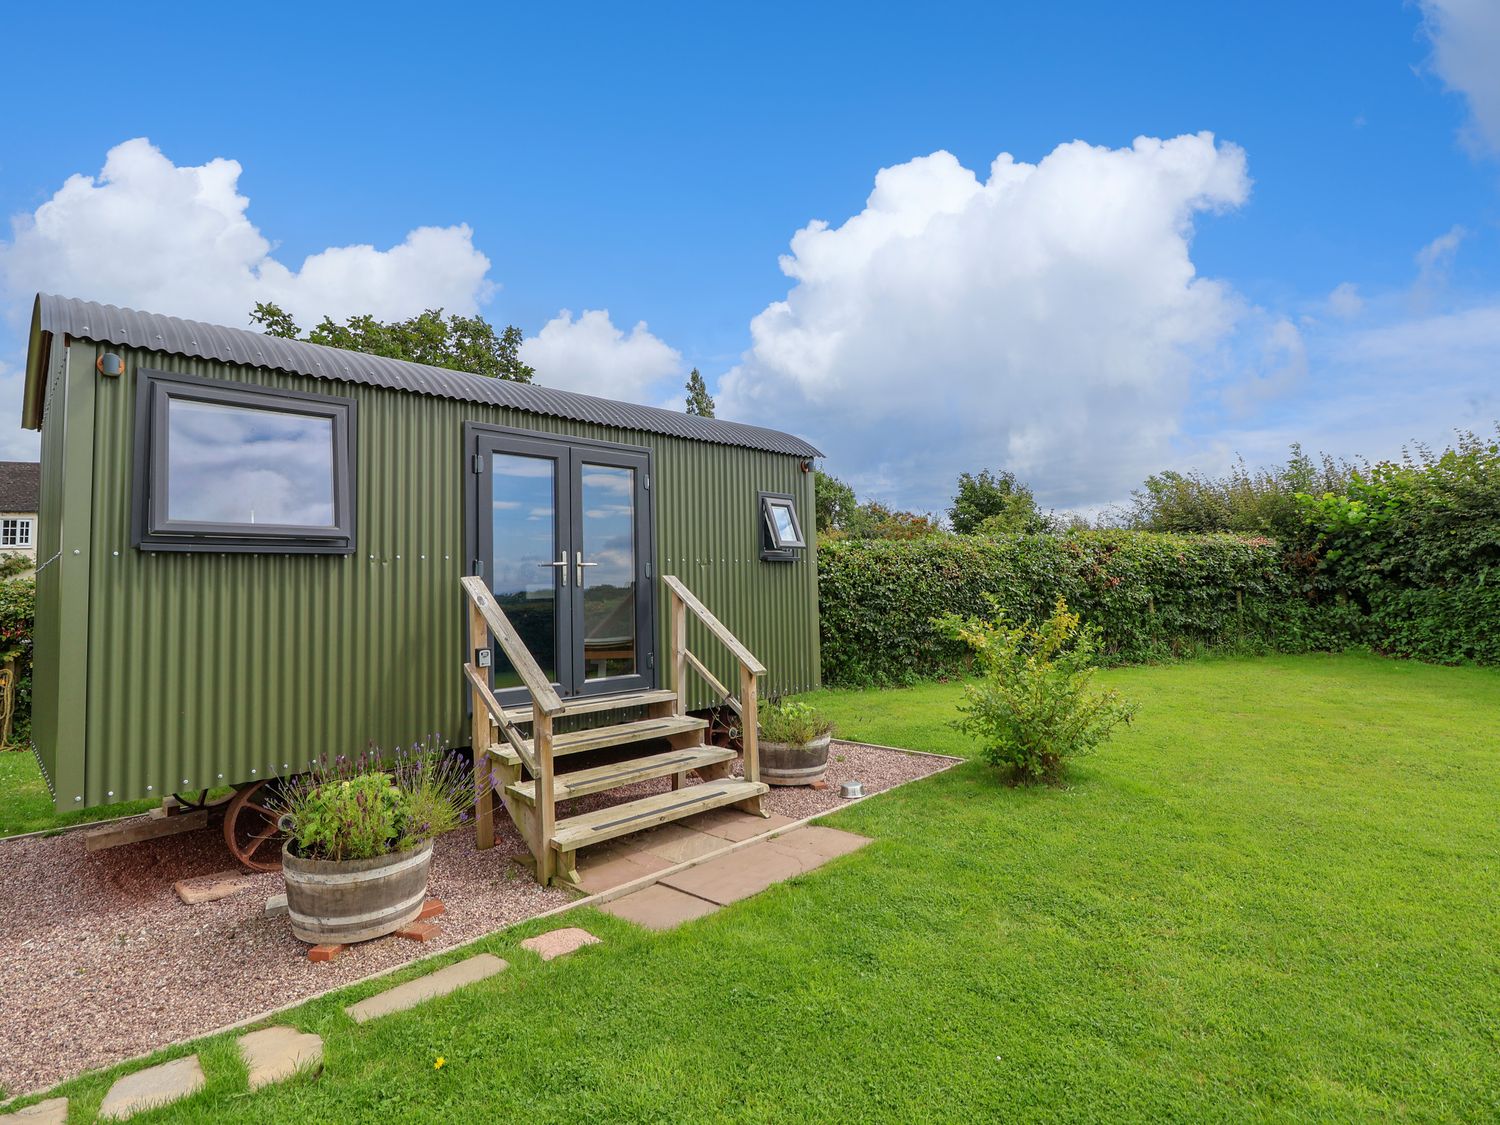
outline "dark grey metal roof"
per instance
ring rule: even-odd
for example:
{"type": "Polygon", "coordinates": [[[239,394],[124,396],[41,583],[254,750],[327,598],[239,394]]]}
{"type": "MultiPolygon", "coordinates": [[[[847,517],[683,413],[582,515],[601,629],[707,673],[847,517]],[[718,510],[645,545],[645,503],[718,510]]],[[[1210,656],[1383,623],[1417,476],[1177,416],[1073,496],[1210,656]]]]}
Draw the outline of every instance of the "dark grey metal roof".
{"type": "MultiPolygon", "coordinates": [[[[33,352],[40,332],[217,361],[269,368],[291,373],[493,405],[548,416],[809,458],[821,456],[820,451],[800,438],[779,431],[582,394],[504,380],[236,329],[53,295],[39,293],[33,320],[33,352]]],[[[40,418],[27,418],[27,425],[40,425],[40,418]]]]}

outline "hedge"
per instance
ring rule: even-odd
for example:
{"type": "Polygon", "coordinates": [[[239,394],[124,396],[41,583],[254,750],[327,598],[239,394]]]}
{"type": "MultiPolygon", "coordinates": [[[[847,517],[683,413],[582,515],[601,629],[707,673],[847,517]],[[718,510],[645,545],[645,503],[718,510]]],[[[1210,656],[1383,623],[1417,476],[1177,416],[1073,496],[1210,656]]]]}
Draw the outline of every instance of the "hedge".
{"type": "Polygon", "coordinates": [[[0,580],[0,664],[12,658],[16,660],[17,677],[15,703],[11,734],[11,745],[25,745],[29,740],[31,717],[32,667],[32,633],[35,599],[35,581],[31,578],[0,580]]]}
{"type": "Polygon", "coordinates": [[[1061,595],[1102,633],[1102,656],[1112,663],[1148,662],[1219,650],[1256,651],[1343,647],[1357,638],[1357,620],[1336,604],[1320,607],[1309,602],[1302,579],[1274,540],[1225,534],[1195,536],[1123,531],[1079,531],[1067,535],[945,536],[913,540],[846,540],[823,543],[819,549],[822,664],[825,682],[846,685],[898,683],[959,673],[967,664],[963,650],[936,632],[931,620],[942,613],[987,614],[991,594],[1012,619],[1040,620],[1061,595]]]}

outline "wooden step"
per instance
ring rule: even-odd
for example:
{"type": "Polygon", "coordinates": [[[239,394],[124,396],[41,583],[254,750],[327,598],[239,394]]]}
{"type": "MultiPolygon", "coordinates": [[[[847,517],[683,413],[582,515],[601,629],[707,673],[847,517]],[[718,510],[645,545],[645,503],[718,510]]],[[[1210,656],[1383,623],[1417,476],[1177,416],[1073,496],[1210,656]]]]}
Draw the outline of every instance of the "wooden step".
{"type": "MultiPolygon", "coordinates": [[[[700,718],[671,716],[657,719],[645,719],[614,725],[597,727],[554,735],[552,741],[554,758],[566,755],[704,730],[709,726],[708,721],[700,718]]],[[[519,764],[519,758],[509,746],[501,743],[491,746],[490,753],[512,764],[519,764]]],[[[525,747],[534,751],[533,740],[523,740],[525,747]]]]}
{"type": "Polygon", "coordinates": [[[566,852],[680,819],[701,812],[750,799],[768,793],[769,787],[765,783],[721,779],[613,806],[557,821],[552,838],[553,847],[566,852]]]}
{"type": "MultiPolygon", "coordinates": [[[[701,746],[672,751],[557,775],[554,782],[554,798],[558,801],[603,791],[645,780],[662,777],[734,759],[737,752],[726,748],[701,746]]],[[[535,801],[535,781],[512,784],[506,787],[509,792],[529,804],[535,801]]]]}
{"type": "MultiPolygon", "coordinates": [[[[565,700],[562,712],[557,717],[587,714],[630,707],[641,707],[673,701],[677,698],[677,693],[670,690],[651,690],[647,691],[604,696],[587,697],[565,700]]],[[[534,711],[530,705],[506,708],[506,716],[514,723],[531,723],[534,711]]]]}

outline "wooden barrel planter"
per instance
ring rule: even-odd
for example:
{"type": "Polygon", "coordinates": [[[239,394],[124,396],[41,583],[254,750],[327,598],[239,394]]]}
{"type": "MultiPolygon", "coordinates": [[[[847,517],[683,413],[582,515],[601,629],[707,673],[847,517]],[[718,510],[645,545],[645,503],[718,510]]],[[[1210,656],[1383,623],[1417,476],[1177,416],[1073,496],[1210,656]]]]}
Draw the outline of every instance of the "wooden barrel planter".
{"type": "Polygon", "coordinates": [[[760,780],[772,786],[788,786],[809,785],[825,778],[831,735],[826,735],[807,744],[795,744],[760,741],[759,746],[760,780]]]}
{"type": "Polygon", "coordinates": [[[403,852],[366,859],[335,861],[302,858],[292,853],[290,843],[283,850],[283,867],[289,916],[295,937],[313,944],[345,944],[372,939],[393,932],[415,919],[421,911],[426,895],[433,843],[429,841],[403,852]]]}

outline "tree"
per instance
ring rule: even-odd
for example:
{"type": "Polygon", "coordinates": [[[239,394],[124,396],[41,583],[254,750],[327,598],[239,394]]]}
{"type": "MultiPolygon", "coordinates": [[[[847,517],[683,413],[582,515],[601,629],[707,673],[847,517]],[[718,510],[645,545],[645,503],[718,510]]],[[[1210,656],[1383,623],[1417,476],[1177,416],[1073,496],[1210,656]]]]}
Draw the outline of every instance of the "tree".
{"type": "Polygon", "coordinates": [[[708,392],[705,382],[698,369],[694,367],[691,371],[686,384],[687,398],[686,414],[709,418],[715,417],[715,402],[708,392]]]}
{"type": "Polygon", "coordinates": [[[1038,507],[1030,489],[1009,470],[993,471],[986,469],[977,474],[963,473],[958,480],[958,487],[948,514],[952,529],[959,534],[974,534],[1038,533],[1050,530],[1051,520],[1038,507]]]}
{"type": "Polygon", "coordinates": [[[452,315],[445,319],[441,309],[430,309],[405,320],[382,322],[369,315],[356,315],[341,325],[326,317],[304,337],[291,315],[273,303],[257,303],[249,318],[268,335],[309,342],[529,384],[535,371],[518,358],[523,335],[518,327],[508,326],[498,333],[483,317],[452,315]]]}
{"type": "Polygon", "coordinates": [[[837,478],[821,470],[815,470],[815,506],[816,528],[820,535],[842,528],[858,506],[853,489],[837,478]]]}

